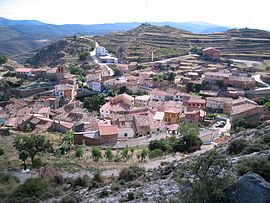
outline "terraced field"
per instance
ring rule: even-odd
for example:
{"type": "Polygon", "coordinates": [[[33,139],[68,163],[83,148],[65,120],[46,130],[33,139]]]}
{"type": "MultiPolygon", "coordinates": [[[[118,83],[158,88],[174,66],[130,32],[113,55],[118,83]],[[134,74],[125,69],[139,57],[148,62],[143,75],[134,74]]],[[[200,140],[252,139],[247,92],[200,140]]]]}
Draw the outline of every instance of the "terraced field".
{"type": "Polygon", "coordinates": [[[115,33],[95,38],[99,43],[113,52],[124,62],[136,61],[141,62],[150,61],[153,53],[155,61],[156,60],[182,55],[188,52],[189,49],[193,47],[216,47],[222,51],[222,57],[227,58],[247,59],[254,60],[261,60],[270,59],[270,32],[253,29],[234,29],[223,33],[203,34],[196,34],[183,30],[177,29],[167,26],[160,27],[149,25],[142,25],[134,29],[123,33],[115,33]]]}

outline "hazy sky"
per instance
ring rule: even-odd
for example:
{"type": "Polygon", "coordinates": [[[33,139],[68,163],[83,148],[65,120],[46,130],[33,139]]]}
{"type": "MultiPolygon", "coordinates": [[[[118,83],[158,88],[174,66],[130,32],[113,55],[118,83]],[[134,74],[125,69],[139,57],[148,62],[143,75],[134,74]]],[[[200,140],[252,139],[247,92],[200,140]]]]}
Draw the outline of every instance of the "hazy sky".
{"type": "Polygon", "coordinates": [[[0,16],[12,19],[33,19],[42,21],[47,23],[60,24],[71,24],[75,23],[80,24],[110,23],[115,22],[149,22],[153,21],[157,22],[168,21],[179,22],[198,21],[202,21],[221,25],[258,28],[270,30],[270,0],[183,0],[147,0],[132,0],[0,0],[0,16]]]}

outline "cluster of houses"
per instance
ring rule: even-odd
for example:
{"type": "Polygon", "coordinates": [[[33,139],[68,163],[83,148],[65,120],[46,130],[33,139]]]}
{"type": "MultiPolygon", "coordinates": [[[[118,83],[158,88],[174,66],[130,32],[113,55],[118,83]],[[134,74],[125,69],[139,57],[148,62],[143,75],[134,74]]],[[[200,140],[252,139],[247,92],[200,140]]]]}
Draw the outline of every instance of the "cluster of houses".
{"type": "MultiPolygon", "coordinates": [[[[111,56],[105,48],[100,46],[96,48],[96,55],[101,63],[111,64],[114,69],[119,71],[120,75],[112,76],[106,65],[99,64],[98,68],[87,69],[85,80],[89,89],[92,93],[99,94],[109,91],[114,92],[116,96],[106,98],[106,103],[100,107],[99,115],[95,116],[85,109],[82,102],[76,101],[76,96],[81,88],[78,87],[76,76],[69,74],[63,66],[52,68],[47,67],[41,68],[19,68],[15,70],[17,78],[42,78],[55,82],[51,88],[43,89],[39,92],[46,92],[33,100],[27,100],[11,98],[8,103],[3,106],[0,111],[1,118],[5,120],[4,125],[12,129],[37,133],[51,131],[66,132],[70,130],[74,131],[74,144],[96,145],[101,144],[113,144],[120,140],[130,139],[141,136],[154,136],[160,134],[178,135],[179,123],[199,123],[209,127],[215,122],[206,115],[215,113],[227,118],[233,126],[240,120],[253,123],[267,118],[268,112],[252,100],[246,98],[245,90],[256,89],[256,82],[249,72],[239,71],[237,67],[229,66],[219,63],[207,63],[197,59],[196,56],[185,56],[177,60],[169,60],[139,64],[135,62],[128,64],[118,64],[117,59],[111,56]],[[175,74],[169,79],[162,74],[175,74]],[[119,93],[120,88],[124,89],[124,93],[119,93]]],[[[203,49],[203,55],[220,61],[220,52],[213,48],[203,49]]],[[[220,135],[214,136],[216,132],[208,129],[200,133],[201,138],[210,141],[218,139],[220,135]]],[[[34,96],[35,90],[24,88],[22,97],[34,96]]]]}

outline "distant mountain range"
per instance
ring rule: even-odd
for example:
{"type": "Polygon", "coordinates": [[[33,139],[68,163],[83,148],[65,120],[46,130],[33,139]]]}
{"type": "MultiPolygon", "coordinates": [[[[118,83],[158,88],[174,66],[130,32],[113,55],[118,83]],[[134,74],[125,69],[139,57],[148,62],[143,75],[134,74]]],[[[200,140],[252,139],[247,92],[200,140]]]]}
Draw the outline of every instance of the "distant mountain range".
{"type": "MultiPolygon", "coordinates": [[[[12,20],[0,17],[0,54],[11,56],[29,52],[33,50],[47,45],[53,41],[63,37],[64,36],[69,36],[77,34],[98,35],[104,35],[113,32],[121,32],[130,30],[137,27],[143,24],[138,22],[124,23],[102,24],[85,25],[75,24],[56,25],[52,24],[47,24],[39,21],[33,20],[12,20]]],[[[175,23],[173,22],[150,22],[149,24],[160,26],[168,25],[172,27],[186,30],[195,33],[203,33],[222,32],[231,28],[202,22],[175,23]]]]}

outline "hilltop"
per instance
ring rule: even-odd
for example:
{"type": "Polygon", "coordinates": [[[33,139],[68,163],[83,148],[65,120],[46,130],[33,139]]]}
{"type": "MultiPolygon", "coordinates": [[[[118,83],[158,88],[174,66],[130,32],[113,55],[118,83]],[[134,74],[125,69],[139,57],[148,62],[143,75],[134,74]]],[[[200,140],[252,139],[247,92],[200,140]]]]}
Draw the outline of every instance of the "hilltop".
{"type": "Polygon", "coordinates": [[[35,53],[29,56],[24,56],[29,58],[27,60],[23,57],[20,58],[21,62],[25,62],[30,64],[36,67],[41,66],[54,66],[64,64],[72,64],[76,63],[79,59],[81,54],[86,53],[88,53],[94,49],[95,44],[93,40],[89,37],[85,36],[77,36],[73,37],[67,37],[60,40],[45,47],[40,49],[35,53]]]}
{"type": "Polygon", "coordinates": [[[270,58],[270,32],[254,29],[232,29],[224,32],[209,34],[196,34],[188,31],[167,26],[156,26],[148,24],[144,24],[134,29],[126,32],[109,34],[104,36],[99,36],[94,38],[99,44],[108,48],[111,52],[115,52],[120,59],[127,62],[135,61],[142,62],[149,61],[153,51],[155,60],[163,59],[180,55],[185,54],[193,47],[216,47],[222,51],[222,57],[235,58],[259,60],[268,59],[270,58]]]}
{"type": "MultiPolygon", "coordinates": [[[[114,23],[86,25],[74,24],[67,24],[61,25],[47,24],[39,21],[33,20],[12,20],[0,17],[0,54],[11,56],[27,53],[28,52],[45,46],[49,44],[54,41],[66,36],[71,36],[80,33],[80,34],[95,35],[104,35],[113,32],[120,32],[127,31],[134,28],[138,27],[141,23],[140,22],[122,23],[114,23]]],[[[166,22],[152,22],[151,24],[160,26],[169,25],[176,28],[183,28],[196,33],[204,33],[220,31],[224,31],[229,29],[228,27],[211,24],[207,23],[197,22],[180,23],[166,22]]]]}

